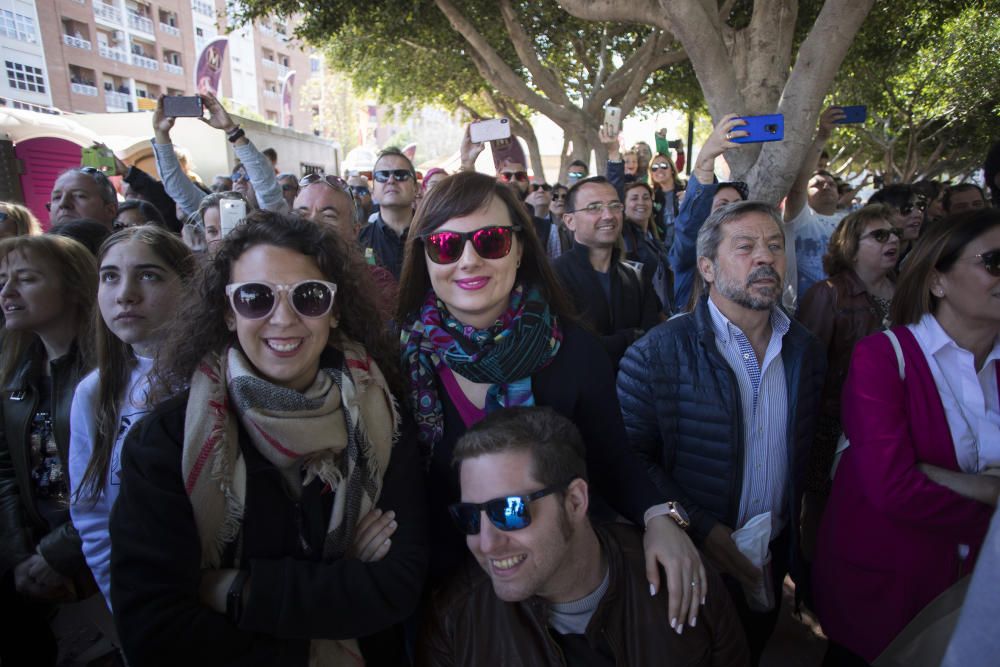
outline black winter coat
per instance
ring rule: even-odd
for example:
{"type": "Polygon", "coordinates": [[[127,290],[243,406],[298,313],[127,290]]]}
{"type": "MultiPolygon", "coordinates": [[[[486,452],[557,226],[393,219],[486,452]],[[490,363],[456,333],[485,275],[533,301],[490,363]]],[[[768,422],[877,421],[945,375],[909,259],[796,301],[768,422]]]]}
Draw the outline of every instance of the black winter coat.
{"type": "Polygon", "coordinates": [[[660,321],[659,314],[661,307],[651,285],[643,280],[639,271],[631,265],[621,262],[618,249],[614,249],[609,273],[611,297],[610,304],[606,298],[589,259],[589,248],[574,241],[573,247],[554,261],[554,267],[560,280],[584,322],[599,335],[616,369],[628,346],[660,321]]]}
{"type": "Polygon", "coordinates": [[[365,638],[407,618],[415,609],[424,582],[427,562],[426,511],[415,439],[404,436],[394,445],[377,507],[396,512],[397,529],[389,553],[378,563],[365,563],[355,559],[321,560],[322,548],[334,496],[324,492],[322,481],[314,480],[296,501],[285,490],[282,473],[253,448],[241,426],[240,441],[247,468],[246,503],[242,535],[242,569],[249,569],[249,586],[238,626],[199,601],[201,545],[180,469],[187,395],[165,402],[132,429],[124,445],[122,487],[111,517],[112,555],[112,604],[126,656],[132,665],[307,665],[310,638],[365,638]]]}

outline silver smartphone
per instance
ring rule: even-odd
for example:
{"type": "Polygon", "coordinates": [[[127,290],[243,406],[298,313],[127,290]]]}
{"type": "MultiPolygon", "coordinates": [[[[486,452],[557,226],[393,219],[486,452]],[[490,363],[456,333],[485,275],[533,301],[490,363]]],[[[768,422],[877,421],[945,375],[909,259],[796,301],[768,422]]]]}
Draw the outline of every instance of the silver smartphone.
{"type": "Polygon", "coordinates": [[[238,225],[242,223],[247,214],[246,207],[246,202],[240,198],[223,198],[220,202],[220,211],[221,233],[223,237],[229,234],[238,225]]]}
{"type": "Polygon", "coordinates": [[[606,132],[609,137],[615,137],[621,132],[621,108],[613,106],[608,106],[605,108],[604,119],[604,127],[606,132]]]}
{"type": "Polygon", "coordinates": [[[511,134],[509,122],[508,118],[496,118],[472,123],[470,127],[470,140],[474,143],[483,143],[487,141],[492,141],[510,138],[511,134]]]}

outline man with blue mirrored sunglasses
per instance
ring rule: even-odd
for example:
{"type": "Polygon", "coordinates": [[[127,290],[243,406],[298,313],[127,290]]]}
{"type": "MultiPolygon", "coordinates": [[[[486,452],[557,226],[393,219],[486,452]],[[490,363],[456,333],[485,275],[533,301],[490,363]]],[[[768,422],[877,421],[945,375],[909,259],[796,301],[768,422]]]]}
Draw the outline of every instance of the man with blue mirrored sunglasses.
{"type": "Polygon", "coordinates": [[[749,654],[739,621],[719,576],[709,569],[697,589],[706,598],[695,623],[672,630],[664,591],[651,597],[645,569],[642,535],[637,527],[620,523],[593,525],[588,517],[588,485],[583,443],[576,426],[550,408],[533,407],[498,410],[471,428],[457,443],[454,454],[459,471],[462,502],[450,506],[452,517],[479,565],[470,563],[437,598],[418,646],[417,665],[613,665],[675,664],[692,665],[748,665],[749,654]]]}

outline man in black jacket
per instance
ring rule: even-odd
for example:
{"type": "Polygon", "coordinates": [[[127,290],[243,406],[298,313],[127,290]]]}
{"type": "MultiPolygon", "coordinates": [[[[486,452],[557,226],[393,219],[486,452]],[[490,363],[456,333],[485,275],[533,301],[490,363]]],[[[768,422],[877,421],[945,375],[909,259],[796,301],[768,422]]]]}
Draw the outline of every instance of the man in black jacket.
{"type": "Polygon", "coordinates": [[[453,453],[460,472],[462,502],[451,506],[452,515],[480,567],[470,564],[437,599],[418,646],[417,665],[641,665],[662,664],[746,666],[749,654],[736,616],[717,574],[706,569],[707,595],[696,624],[671,626],[663,594],[649,595],[640,532],[632,525],[593,526],[588,517],[588,486],[583,441],[574,424],[548,407],[498,410],[465,433],[453,453]]]}
{"type": "Polygon", "coordinates": [[[690,533],[725,576],[747,635],[755,665],[777,621],[783,577],[790,570],[798,576],[798,523],[804,467],[814,432],[825,368],[825,352],[810,332],[787,316],[780,305],[785,265],[785,247],[781,218],[772,205],[750,201],[731,204],[715,211],[705,222],[697,237],[698,270],[707,296],[702,296],[694,310],[659,326],[630,348],[622,360],[617,389],[629,438],[664,496],[677,499],[691,518],[690,533]],[[772,559],[770,580],[739,551],[731,534],[759,516],[770,513],[769,551],[772,559]],[[744,593],[758,585],[770,586],[777,605],[769,611],[752,610],[744,593]]]}
{"type": "Polygon", "coordinates": [[[658,323],[661,306],[651,286],[642,279],[641,264],[622,262],[617,245],[622,229],[624,208],[613,185],[605,177],[596,176],[579,182],[569,189],[564,220],[567,228],[574,232],[575,241],[571,249],[554,261],[554,268],[585,322],[599,334],[616,368],[626,349],[648,329],[658,323]]]}

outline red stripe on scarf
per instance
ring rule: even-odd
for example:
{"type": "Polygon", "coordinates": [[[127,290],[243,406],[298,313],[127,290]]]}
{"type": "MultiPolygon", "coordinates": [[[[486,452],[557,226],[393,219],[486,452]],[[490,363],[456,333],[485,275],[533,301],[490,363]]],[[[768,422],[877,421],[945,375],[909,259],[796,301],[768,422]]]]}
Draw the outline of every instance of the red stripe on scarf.
{"type": "Polygon", "coordinates": [[[369,355],[364,360],[349,358],[345,358],[345,363],[348,368],[355,368],[360,369],[366,372],[370,372],[370,363],[371,359],[369,355]]]}
{"type": "MultiPolygon", "coordinates": [[[[190,474],[185,482],[186,493],[190,494],[198,479],[207,460],[215,446],[221,438],[221,434],[217,430],[213,429],[214,434],[207,439],[203,445],[195,461],[190,474]]],[[[214,410],[216,414],[216,423],[218,423],[220,418],[224,419],[227,407],[225,398],[222,403],[210,400],[208,403],[210,408],[214,410]]]]}
{"type": "Polygon", "coordinates": [[[207,376],[213,383],[217,384],[219,380],[218,376],[212,366],[203,361],[198,363],[198,370],[207,376]]]}
{"type": "Polygon", "coordinates": [[[251,422],[256,430],[261,434],[266,441],[280,453],[293,460],[297,459],[298,455],[294,452],[285,448],[275,439],[262,429],[259,425],[254,422],[251,422]]]}

